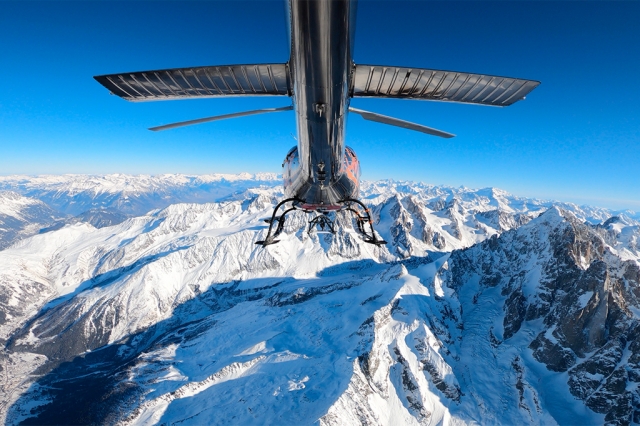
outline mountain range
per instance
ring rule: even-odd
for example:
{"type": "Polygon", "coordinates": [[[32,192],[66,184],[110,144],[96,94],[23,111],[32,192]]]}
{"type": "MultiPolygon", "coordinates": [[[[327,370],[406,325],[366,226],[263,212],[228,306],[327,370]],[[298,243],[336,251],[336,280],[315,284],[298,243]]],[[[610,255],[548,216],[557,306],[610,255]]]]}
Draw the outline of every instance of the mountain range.
{"type": "Polygon", "coordinates": [[[517,197],[495,188],[477,190],[395,181],[362,182],[361,197],[371,208],[377,232],[389,243],[381,248],[364,243],[347,215],[336,215],[337,234],[307,232],[307,215],[295,211],[276,245],[262,248],[254,244],[267,234],[264,221],[283,194],[277,175],[78,176],[0,177],[0,211],[3,231],[0,235],[0,339],[4,346],[0,375],[0,415],[7,424],[579,424],[640,424],[640,223],[635,213],[517,197]]]}

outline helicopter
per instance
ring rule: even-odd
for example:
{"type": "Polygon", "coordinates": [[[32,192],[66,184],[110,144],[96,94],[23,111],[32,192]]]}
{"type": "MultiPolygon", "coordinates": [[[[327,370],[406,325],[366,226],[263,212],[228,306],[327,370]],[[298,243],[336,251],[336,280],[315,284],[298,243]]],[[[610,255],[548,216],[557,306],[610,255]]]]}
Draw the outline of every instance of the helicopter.
{"type": "Polygon", "coordinates": [[[539,81],[471,73],[407,67],[354,64],[353,57],[357,0],[285,0],[291,58],[285,63],[209,66],[170,69],[102,75],[93,77],[113,94],[132,102],[240,96],[288,96],[293,100],[290,106],[252,110],[174,123],[150,128],[156,131],[245,116],[294,110],[297,123],[297,144],[285,156],[282,175],[285,198],[277,204],[270,219],[265,219],[269,226],[265,239],[255,242],[263,247],[280,242],[277,238],[283,230],[287,214],[295,210],[301,210],[314,216],[309,222],[309,232],[314,227],[334,233],[335,229],[330,212],[345,212],[354,215],[358,231],[365,242],[379,246],[387,243],[375,233],[371,211],[359,198],[360,163],[354,150],[344,145],[347,113],[355,113],[367,120],[400,127],[444,138],[455,137],[451,133],[399,119],[351,107],[350,99],[367,97],[424,100],[487,105],[505,107],[523,99],[539,85],[539,81]]]}

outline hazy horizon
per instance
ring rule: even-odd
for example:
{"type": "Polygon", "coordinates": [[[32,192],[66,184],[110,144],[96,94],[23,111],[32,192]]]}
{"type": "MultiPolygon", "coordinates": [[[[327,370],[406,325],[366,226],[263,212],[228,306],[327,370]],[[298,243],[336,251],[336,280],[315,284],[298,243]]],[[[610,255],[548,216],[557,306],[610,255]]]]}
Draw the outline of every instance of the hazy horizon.
{"type": "MultiPolygon", "coordinates": [[[[640,71],[640,34],[635,17],[640,16],[640,2],[405,2],[359,1],[355,51],[355,63],[422,67],[501,75],[539,80],[543,83],[523,101],[507,108],[384,99],[354,99],[353,106],[453,132],[457,138],[447,140],[349,117],[346,143],[354,148],[361,159],[363,180],[394,179],[476,188],[496,187],[520,196],[567,201],[619,209],[640,209],[640,186],[635,159],[640,157],[640,123],[636,103],[640,93],[636,79],[640,71]]],[[[158,133],[148,132],[148,126],[238,111],[289,105],[289,98],[207,99],[170,102],[128,103],[110,94],[91,77],[107,73],[192,66],[288,61],[288,49],[283,2],[118,2],[127,8],[109,6],[109,2],[9,2],[0,18],[0,34],[5,43],[0,60],[11,77],[0,80],[0,174],[152,174],[173,173],[196,174],[259,171],[279,173],[283,156],[296,142],[293,112],[241,118],[158,133]]]]}

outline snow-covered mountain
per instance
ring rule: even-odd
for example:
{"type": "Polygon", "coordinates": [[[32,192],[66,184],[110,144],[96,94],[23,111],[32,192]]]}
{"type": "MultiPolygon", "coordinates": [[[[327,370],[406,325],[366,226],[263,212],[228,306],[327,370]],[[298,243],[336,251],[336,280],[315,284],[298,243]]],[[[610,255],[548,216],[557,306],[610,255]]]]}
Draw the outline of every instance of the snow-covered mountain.
{"type": "Polygon", "coordinates": [[[65,218],[65,215],[51,208],[41,201],[33,198],[23,196],[13,191],[0,191],[0,250],[10,245],[15,241],[27,236],[33,235],[43,228],[49,226],[59,223],[65,218]]]}
{"type": "Polygon", "coordinates": [[[166,207],[171,204],[183,202],[198,203],[216,201],[231,194],[261,185],[270,186],[280,185],[281,181],[275,173],[262,173],[256,174],[242,173],[240,174],[215,174],[194,176],[177,174],[155,175],[157,176],[116,174],[106,175],[53,175],[31,176],[0,176],[0,190],[10,190],[42,201],[60,212],[75,216],[96,208],[113,208],[123,214],[135,216],[145,214],[151,210],[166,207]]]}
{"type": "MultiPolygon", "coordinates": [[[[47,232],[71,223],[86,222],[98,227],[114,225],[128,218],[145,214],[152,210],[165,208],[171,204],[217,202],[233,198],[250,188],[258,187],[271,188],[281,185],[280,177],[272,173],[242,174],[214,174],[197,176],[174,174],[152,176],[115,174],[109,175],[52,175],[30,176],[0,176],[0,190],[11,191],[44,203],[53,211],[56,218],[68,217],[65,221],[43,221],[31,220],[26,230],[22,220],[11,217],[0,234],[0,249],[9,246],[15,241],[38,232],[47,232]]],[[[640,215],[630,211],[618,212],[605,209],[551,201],[534,200],[515,196],[494,188],[488,188],[479,190],[430,185],[412,182],[379,181],[362,183],[362,191],[369,203],[379,204],[395,195],[402,197],[412,194],[417,202],[427,205],[434,211],[446,211],[450,213],[459,208],[481,214],[473,219],[482,223],[489,221],[490,227],[503,230],[513,228],[515,223],[504,223],[505,220],[526,220],[525,216],[509,219],[511,213],[522,213],[526,215],[544,210],[554,205],[573,212],[578,217],[595,224],[614,216],[619,215],[639,220],[640,215]]],[[[454,217],[454,228],[460,225],[454,217]]]]}
{"type": "Polygon", "coordinates": [[[218,201],[253,187],[272,187],[282,184],[277,175],[270,173],[215,174],[195,176],[174,174],[152,176],[115,174],[107,175],[78,175],[0,176],[0,250],[11,245],[16,241],[39,232],[48,232],[69,224],[84,222],[100,227],[118,224],[127,218],[145,214],[151,210],[165,208],[171,204],[183,202],[198,203],[218,201]]]}
{"type": "Polygon", "coordinates": [[[264,221],[281,195],[279,188],[263,184],[225,196],[223,201],[201,204],[176,204],[99,229],[83,221],[22,240],[0,252],[0,338],[4,344],[0,411],[7,424],[257,424],[555,424],[640,424],[640,223],[626,215],[614,216],[609,211],[519,198],[495,189],[475,190],[390,182],[363,183],[363,196],[372,208],[378,232],[390,243],[381,248],[363,243],[347,216],[337,218],[338,234],[307,234],[304,213],[293,215],[276,245],[264,249],[253,244],[267,234],[264,221]]]}

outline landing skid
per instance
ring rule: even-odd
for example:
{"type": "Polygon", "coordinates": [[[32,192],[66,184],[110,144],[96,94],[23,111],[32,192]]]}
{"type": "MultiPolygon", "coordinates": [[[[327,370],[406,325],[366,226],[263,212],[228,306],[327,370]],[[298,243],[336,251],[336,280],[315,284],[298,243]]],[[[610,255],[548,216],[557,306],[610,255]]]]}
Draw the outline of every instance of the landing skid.
{"type": "MultiPolygon", "coordinates": [[[[355,199],[346,199],[339,203],[344,206],[341,211],[345,211],[353,213],[356,219],[357,230],[363,237],[364,242],[378,246],[385,245],[386,241],[377,237],[374,230],[370,210],[361,202],[355,199]]],[[[265,246],[275,244],[281,241],[276,239],[283,229],[287,214],[294,210],[298,210],[295,204],[303,204],[302,200],[295,198],[290,198],[282,201],[275,207],[271,218],[265,220],[269,225],[267,236],[264,241],[258,241],[254,244],[265,246]],[[291,207],[287,209],[279,216],[277,214],[280,208],[291,201],[291,207]],[[274,224],[276,227],[274,231],[274,224]]],[[[310,234],[314,227],[319,228],[317,232],[335,234],[335,229],[333,220],[324,212],[319,212],[314,218],[309,221],[309,226],[307,232],[310,234]]]]}
{"type": "Polygon", "coordinates": [[[289,202],[301,202],[301,200],[294,198],[290,198],[282,201],[275,207],[272,215],[271,219],[265,219],[265,221],[269,223],[269,228],[266,239],[262,241],[257,241],[254,243],[262,246],[273,245],[281,241],[274,239],[283,231],[286,215],[286,214],[292,211],[298,209],[293,205],[284,211],[281,216],[277,216],[278,209],[284,205],[289,202]],[[272,234],[273,227],[276,222],[277,226],[275,232],[272,234]]]}
{"type": "Polygon", "coordinates": [[[363,236],[365,242],[379,246],[385,245],[387,242],[382,239],[378,239],[373,227],[373,221],[371,217],[370,211],[361,201],[354,199],[347,199],[342,202],[346,205],[345,211],[352,212],[355,216],[358,230],[363,236]],[[369,231],[366,230],[368,223],[369,231]]]}

